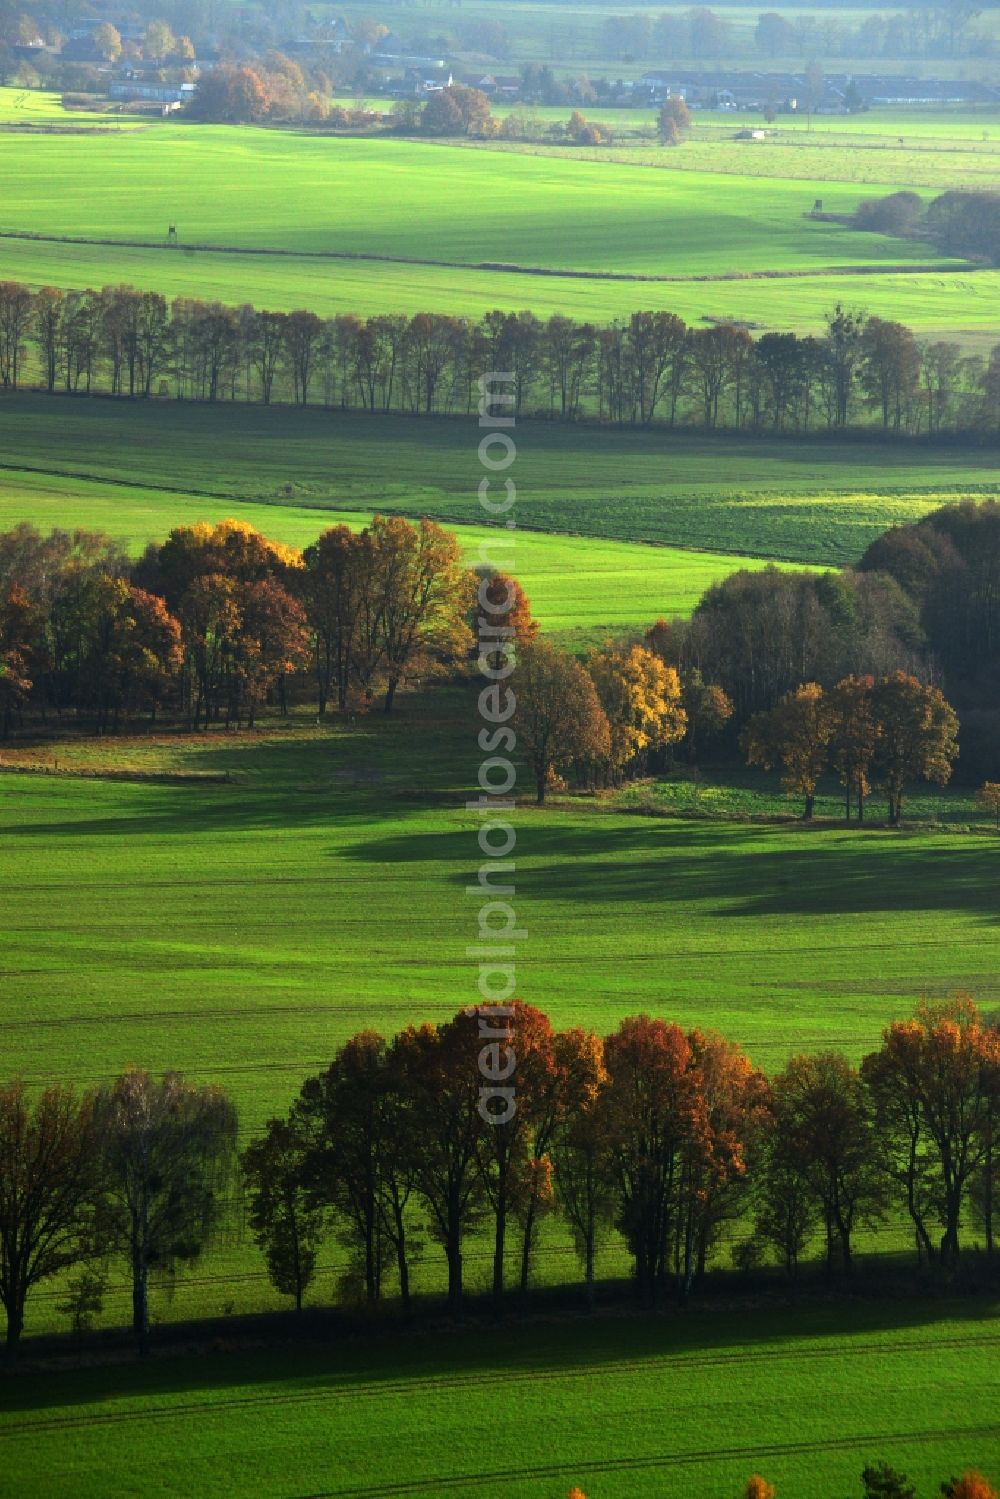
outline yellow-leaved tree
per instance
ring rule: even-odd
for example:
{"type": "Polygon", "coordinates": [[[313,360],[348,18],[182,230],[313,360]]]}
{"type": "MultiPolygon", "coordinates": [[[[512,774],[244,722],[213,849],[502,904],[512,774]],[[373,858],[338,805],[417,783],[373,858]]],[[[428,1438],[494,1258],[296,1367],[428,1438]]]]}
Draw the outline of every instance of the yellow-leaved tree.
{"type": "Polygon", "coordinates": [[[682,740],[687,728],[687,716],[682,705],[682,689],[677,671],[644,646],[636,645],[626,648],[609,645],[589,653],[586,664],[608,722],[610,734],[610,751],[606,763],[608,778],[616,785],[630,769],[641,772],[645,767],[649,752],[682,740]]]}

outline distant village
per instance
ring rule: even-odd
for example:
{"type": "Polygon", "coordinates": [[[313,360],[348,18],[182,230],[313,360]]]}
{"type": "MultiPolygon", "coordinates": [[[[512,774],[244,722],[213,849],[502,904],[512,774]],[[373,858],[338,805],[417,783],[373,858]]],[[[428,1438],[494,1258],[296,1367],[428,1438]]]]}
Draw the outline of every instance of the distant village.
{"type": "MultiPolygon", "coordinates": [[[[734,69],[706,63],[699,68],[655,67],[629,78],[587,76],[557,77],[549,67],[529,63],[518,71],[500,71],[489,58],[473,65],[468,54],[421,55],[410,50],[405,39],[385,27],[359,24],[336,17],[311,23],[307,32],[277,39],[272,49],[336,91],[397,101],[420,100],[456,84],[481,91],[491,102],[500,104],[597,103],[606,108],[660,107],[667,98],[682,98],[690,110],[710,109],[773,115],[801,112],[835,115],[877,107],[954,105],[994,108],[1000,105],[1000,83],[954,78],[925,78],[890,74],[826,73],[814,63],[797,72],[734,69]]],[[[159,21],[139,27],[129,20],[109,16],[59,36],[20,33],[3,45],[8,82],[75,88],[99,94],[130,112],[176,113],[190,103],[205,72],[221,64],[249,60],[232,46],[194,45],[159,21]]]]}

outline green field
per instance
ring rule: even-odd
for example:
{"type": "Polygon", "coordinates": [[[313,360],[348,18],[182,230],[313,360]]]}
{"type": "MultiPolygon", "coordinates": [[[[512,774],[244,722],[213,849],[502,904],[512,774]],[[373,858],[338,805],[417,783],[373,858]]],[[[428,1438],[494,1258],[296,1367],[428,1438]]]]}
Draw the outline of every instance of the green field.
{"type": "MultiPolygon", "coordinates": [[[[131,1059],[228,1076],[252,1123],[285,1097],[297,1074],[366,1020],[394,1029],[406,1019],[452,1012],[472,978],[464,952],[468,913],[456,898],[475,855],[474,821],[456,805],[474,770],[473,702],[458,698],[444,727],[449,743],[436,750],[432,707],[411,700],[397,722],[211,740],[121,741],[111,752],[115,764],[234,771],[236,786],[163,786],[30,776],[0,780],[8,887],[4,1005],[9,1063],[35,1077],[84,1073],[96,1077],[131,1059]],[[82,856],[92,874],[74,896],[82,856]]],[[[607,1027],[643,1007],[720,1028],[770,1066],[796,1048],[841,1044],[854,1055],[876,1041],[879,1027],[917,995],[969,988],[987,1000],[998,996],[997,861],[993,836],[943,831],[903,834],[644,819],[587,807],[524,813],[518,890],[531,940],[524,995],[559,1020],[607,1027]]],[[[31,758],[70,768],[84,751],[46,745],[31,758]]]]}
{"type": "MultiPolygon", "coordinates": [[[[812,205],[812,187],[778,179],[767,185],[615,166],[610,174],[597,163],[490,153],[425,142],[319,137],[305,133],[179,124],[167,129],[83,140],[72,136],[0,136],[0,172],[5,183],[4,229],[47,234],[161,241],[173,222],[183,243],[312,252],[394,255],[467,264],[502,261],[528,266],[641,273],[712,273],[889,263],[919,263],[936,258],[918,243],[861,233],[802,217],[812,205]]],[[[830,210],[849,211],[859,198],[852,186],[832,181],[823,188],[830,210]]]]}
{"type": "MultiPolygon", "coordinates": [[[[542,318],[557,314],[606,322],[639,309],[672,310],[695,327],[717,317],[753,321],[760,331],[778,329],[812,334],[822,330],[826,315],[838,299],[905,322],[924,338],[956,338],[969,350],[986,354],[997,340],[995,311],[1000,293],[1000,272],[992,270],[861,274],[797,274],[790,277],[742,279],[740,254],[734,243],[727,259],[733,279],[703,282],[696,276],[664,281],[622,281],[366,261],[206,253],[193,250],[116,248],[0,239],[0,273],[6,278],[67,289],[123,283],[168,294],[285,310],[305,306],[322,315],[430,312],[456,312],[475,318],[498,307],[511,312],[527,308],[542,318]]],[[[613,165],[594,169],[613,172],[613,165]]]]}
{"type": "Polygon", "coordinates": [[[71,130],[137,128],[148,122],[141,119],[120,114],[116,108],[68,109],[63,106],[62,94],[14,87],[0,87],[0,128],[10,127],[51,129],[55,127],[71,130]]]}
{"type": "MultiPolygon", "coordinates": [[[[692,150],[729,152],[724,162],[687,156],[688,170],[659,170],[579,153],[535,154],[401,140],[327,137],[301,132],[170,123],[145,130],[98,135],[0,133],[0,172],[6,185],[4,232],[118,242],[131,239],[153,247],[0,240],[0,271],[5,277],[68,287],[123,281],[168,293],[275,307],[309,306],[318,311],[452,310],[477,315],[496,305],[607,319],[644,306],[673,308],[692,322],[722,316],[749,318],[762,326],[816,329],[836,297],[847,297],[931,335],[951,331],[973,346],[993,336],[998,272],[936,269],[941,259],[920,243],[861,233],[805,217],[818,194],[830,211],[851,212],[865,191],[849,178],[855,153],[828,148],[829,181],[812,146],[804,181],[795,175],[795,146],[769,142],[741,176],[732,141],[708,140],[692,150]],[[177,225],[182,248],[163,244],[169,224],[177,225]],[[789,289],[776,273],[797,278],[793,296],[789,289]],[[607,280],[607,275],[677,280],[607,280]],[[206,254],[203,245],[223,246],[229,253],[206,254]]],[[[878,180],[917,186],[936,152],[903,152],[878,180]]],[[[952,146],[988,168],[993,155],[960,141],[952,146]]],[[[946,158],[938,185],[955,185],[956,161],[946,158]]],[[[658,151],[655,165],[683,165],[682,154],[658,151]]]]}
{"type": "MultiPolygon", "coordinates": [[[[238,500],[266,531],[298,543],[329,523],[329,512],[391,509],[461,525],[478,521],[476,431],[473,419],[377,418],[317,409],[50,399],[27,395],[0,401],[0,516],[5,527],[35,517],[39,524],[98,527],[138,545],[180,520],[231,513],[238,500]]],[[[525,422],[517,432],[518,521],[525,528],[823,565],[855,562],[875,535],[963,495],[997,490],[995,449],[813,439],[725,438],[525,422]]],[[[649,547],[627,554],[645,572],[672,565],[649,547]]]]}
{"type": "Polygon", "coordinates": [[[753,1471],[762,1471],[793,1499],[822,1499],[858,1493],[862,1463],[881,1456],[907,1472],[928,1499],[946,1477],[972,1464],[996,1471],[998,1443],[996,1363],[1000,1320],[987,1309],[937,1303],[930,1314],[914,1307],[798,1310],[794,1313],[750,1312],[508,1329],[477,1327],[445,1339],[332,1351],[308,1347],[160,1362],[144,1369],[104,1369],[23,1379],[6,1397],[3,1493],[33,1499],[71,1492],[80,1499],[105,1499],[111,1471],[117,1496],[312,1496],[316,1499],[380,1499],[408,1494],[473,1499],[502,1492],[524,1499],[560,1499],[576,1483],[593,1499],[678,1499],[695,1491],[706,1499],[731,1499],[753,1471]]]}

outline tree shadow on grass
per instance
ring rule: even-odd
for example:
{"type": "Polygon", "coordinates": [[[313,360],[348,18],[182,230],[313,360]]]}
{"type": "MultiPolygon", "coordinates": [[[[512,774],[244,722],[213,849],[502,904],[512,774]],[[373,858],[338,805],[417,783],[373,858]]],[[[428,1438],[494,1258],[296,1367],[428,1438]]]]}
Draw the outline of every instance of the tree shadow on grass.
{"type": "MultiPolygon", "coordinates": [[[[573,822],[562,816],[546,822],[533,813],[514,816],[517,835],[514,881],[518,897],[528,901],[626,904],[641,910],[683,904],[715,917],[825,916],[927,911],[929,916],[956,910],[994,923],[1000,916],[1000,861],[991,841],[960,835],[769,826],[593,817],[573,822]]],[[[445,876],[457,885],[474,884],[480,857],[472,825],[466,830],[414,830],[353,843],[338,853],[356,860],[404,865],[457,863],[466,867],[445,876]]]]}
{"type": "MultiPolygon", "coordinates": [[[[153,1359],[141,1365],[132,1357],[103,1366],[19,1374],[0,1379],[0,1431],[15,1432],[22,1412],[40,1415],[38,1435],[58,1433],[63,1409],[67,1436],[108,1423],[111,1441],[142,1415],[220,1418],[229,1410],[258,1411],[265,1420],[276,1406],[331,1398],[363,1384],[370,1393],[419,1398],[449,1392],[460,1401],[465,1379],[471,1389],[498,1375],[537,1381],[540,1397],[557,1388],[561,1376],[598,1380],[626,1360],[637,1375],[657,1373],[656,1361],[670,1359],[669,1379],[705,1378],[706,1365],[722,1385],[753,1370],[760,1359],[787,1359],[790,1379],[824,1365],[820,1339],[830,1339],[829,1359],[866,1358],[875,1364],[895,1334],[910,1335],[914,1358],[926,1357],[938,1344],[960,1359],[963,1347],[1000,1341],[996,1302],[988,1298],[946,1299],[895,1296],[884,1300],[807,1300],[800,1306],[769,1302],[739,1309],[726,1302],[725,1316],[706,1302],[680,1313],[675,1306],[640,1315],[622,1301],[615,1316],[566,1315],[559,1319],[484,1321],[476,1315],[457,1328],[438,1319],[373,1324],[370,1336],[345,1336],[344,1318],[332,1310],[309,1313],[301,1324],[290,1314],[227,1320],[223,1334],[229,1350],[153,1359]],[[944,1321],[958,1324],[953,1333],[921,1343],[912,1337],[944,1321]],[[72,1412],[77,1406],[96,1406],[94,1413],[78,1419],[72,1412]],[[122,1401],[130,1405],[102,1411],[101,1406],[122,1401]],[[253,1341],[237,1352],[241,1334],[253,1341]],[[268,1386],[255,1397],[252,1386],[268,1386]]],[[[173,1331],[172,1344],[183,1334],[206,1338],[205,1323],[173,1331]]]]}

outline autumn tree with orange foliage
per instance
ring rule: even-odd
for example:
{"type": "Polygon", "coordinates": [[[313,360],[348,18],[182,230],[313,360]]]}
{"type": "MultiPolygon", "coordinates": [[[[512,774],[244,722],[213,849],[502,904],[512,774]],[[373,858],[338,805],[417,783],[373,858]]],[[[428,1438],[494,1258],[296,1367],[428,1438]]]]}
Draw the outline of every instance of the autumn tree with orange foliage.
{"type": "Polygon", "coordinates": [[[526,643],[536,639],[539,633],[539,624],[532,614],[530,602],[517,577],[496,569],[483,567],[476,570],[478,586],[469,625],[474,634],[478,633],[476,626],[479,615],[485,610],[491,616],[488,621],[491,628],[498,623],[512,631],[515,642],[526,643]]]}
{"type": "Polygon", "coordinates": [[[759,1474],[754,1474],[748,1480],[742,1492],[741,1499],[775,1499],[777,1489],[759,1474]]]}
{"type": "Polygon", "coordinates": [[[749,763],[768,769],[779,763],[782,767],[782,784],[787,794],[804,796],[803,820],[812,819],[817,784],[828,762],[829,746],[834,727],[834,716],[821,688],[816,682],[811,682],[784,696],[772,710],[754,715],[742,733],[740,742],[749,763]]]}
{"type": "MultiPolygon", "coordinates": [[[[972,1184],[982,1172],[992,1185],[995,1141],[1000,1114],[1000,1033],[983,1025],[973,1000],[963,996],[942,1004],[920,1004],[911,1020],[895,1022],[883,1032],[882,1048],[863,1059],[862,1074],[876,1103],[879,1126],[889,1150],[894,1178],[902,1187],[919,1246],[928,1260],[952,1268],[959,1258],[961,1217],[972,1184]],[[928,1224],[935,1218],[942,1232],[938,1245],[933,1242],[928,1224]]],[[[989,1244],[993,1238],[992,1194],[990,1190],[985,1215],[989,1244]]]]}
{"type": "Polygon", "coordinates": [[[698,1103],[690,1043],[680,1027],[643,1015],[625,1020],[605,1042],[605,1063],[608,1071],[607,1112],[612,1173],[618,1197],[617,1225],[632,1252],[638,1291],[645,1304],[652,1304],[670,1275],[678,1208],[678,1189],[684,1158],[695,1131],[698,1103]]]}
{"type": "Polygon", "coordinates": [[[870,780],[872,765],[878,748],[879,728],[874,699],[874,678],[848,676],[836,684],[828,696],[828,705],[832,715],[831,759],[845,789],[845,814],[847,822],[851,820],[852,806],[856,803],[859,822],[863,821],[865,800],[871,789],[870,780]]]}
{"type": "Polygon", "coordinates": [[[941,1484],[941,1493],[945,1499],[998,1499],[997,1488],[977,1470],[968,1470],[960,1476],[941,1484]]]}
{"type": "Polygon", "coordinates": [[[890,827],[901,823],[904,792],[909,781],[923,779],[943,785],[950,779],[953,763],[958,754],[958,717],[938,688],[923,684],[917,678],[898,670],[875,685],[873,693],[875,715],[879,726],[877,766],[888,797],[890,827]]]}
{"type": "Polygon", "coordinates": [[[770,1117],[771,1092],[769,1083],[737,1046],[721,1037],[695,1030],[688,1035],[696,1092],[696,1105],[680,1178],[678,1233],[681,1295],[686,1298],[696,1277],[704,1273],[710,1251],[724,1223],[740,1218],[745,1203],[748,1168],[757,1155],[770,1117]]]}
{"type": "Polygon", "coordinates": [[[28,698],[32,688],[31,665],[32,657],[41,636],[41,622],[29,596],[19,584],[12,584],[0,601],[0,722],[0,732],[5,739],[10,735],[16,714],[28,698]]]}

